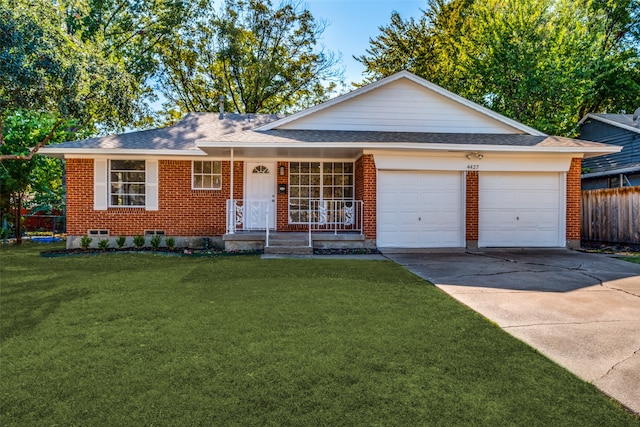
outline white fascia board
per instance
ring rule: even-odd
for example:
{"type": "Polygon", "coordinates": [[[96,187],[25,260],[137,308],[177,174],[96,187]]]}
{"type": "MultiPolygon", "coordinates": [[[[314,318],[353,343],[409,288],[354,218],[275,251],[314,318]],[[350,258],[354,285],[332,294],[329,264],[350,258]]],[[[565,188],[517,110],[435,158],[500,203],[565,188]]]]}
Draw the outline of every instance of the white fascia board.
{"type": "Polygon", "coordinates": [[[401,71],[391,76],[387,77],[343,95],[337,97],[318,105],[254,129],[255,131],[270,130],[275,129],[284,124],[289,123],[314,113],[328,108],[332,106],[346,101],[382,86],[402,78],[406,78],[417,84],[435,92],[445,97],[461,104],[482,114],[490,117],[509,126],[531,135],[540,136],[547,136],[547,134],[525,125],[493,111],[430,82],[407,71],[401,71]]]}
{"type": "Polygon", "coordinates": [[[212,148],[232,148],[236,149],[245,148],[259,148],[268,149],[281,148],[308,149],[333,148],[356,149],[364,150],[364,155],[370,150],[405,151],[455,151],[490,152],[514,152],[519,153],[523,152],[540,153],[546,152],[551,153],[584,153],[609,154],[618,152],[623,148],[619,146],[577,147],[550,147],[528,146],[498,145],[460,144],[414,143],[402,143],[368,142],[358,144],[339,142],[325,142],[319,143],[297,142],[285,143],[263,142],[241,142],[237,143],[217,142],[201,142],[196,145],[201,149],[212,148]]]}
{"type": "Polygon", "coordinates": [[[368,150],[374,151],[379,149],[388,150],[443,151],[455,152],[466,151],[482,153],[489,152],[516,153],[571,153],[599,155],[619,152],[622,148],[617,146],[605,147],[549,147],[527,146],[491,145],[461,144],[430,144],[426,147],[422,144],[393,144],[393,146],[377,147],[369,146],[365,148],[364,154],[369,154],[368,150]]]}
{"type": "Polygon", "coordinates": [[[589,113],[583,117],[578,123],[579,126],[584,123],[587,119],[591,119],[596,120],[609,125],[630,131],[636,133],[640,133],[640,128],[635,127],[631,126],[615,121],[598,116],[592,113],[589,113]]]}
{"type": "Polygon", "coordinates": [[[204,152],[192,150],[174,150],[162,149],[158,150],[138,149],[103,149],[99,148],[83,149],[76,148],[72,149],[68,149],[52,147],[46,147],[39,150],[37,154],[41,154],[52,157],[64,158],[75,157],[92,157],[119,156],[143,156],[147,157],[168,156],[207,156],[204,152]]]}

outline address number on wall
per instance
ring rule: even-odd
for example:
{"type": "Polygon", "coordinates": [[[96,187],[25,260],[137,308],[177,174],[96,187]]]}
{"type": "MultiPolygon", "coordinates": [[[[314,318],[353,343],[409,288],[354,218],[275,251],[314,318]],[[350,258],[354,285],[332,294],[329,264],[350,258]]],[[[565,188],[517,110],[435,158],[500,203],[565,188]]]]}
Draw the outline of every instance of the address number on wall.
{"type": "Polygon", "coordinates": [[[479,164],[468,164],[467,166],[467,170],[478,170],[479,168],[479,164]]]}

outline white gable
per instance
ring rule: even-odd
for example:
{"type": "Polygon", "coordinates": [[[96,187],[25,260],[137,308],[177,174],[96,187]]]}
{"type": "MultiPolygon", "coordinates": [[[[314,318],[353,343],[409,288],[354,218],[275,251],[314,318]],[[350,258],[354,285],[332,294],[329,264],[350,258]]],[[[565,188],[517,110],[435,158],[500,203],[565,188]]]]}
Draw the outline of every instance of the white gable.
{"type": "Polygon", "coordinates": [[[258,130],[277,129],[374,131],[403,132],[445,133],[525,134],[544,135],[544,134],[465,99],[408,72],[399,73],[317,106],[264,126],[258,130]]]}

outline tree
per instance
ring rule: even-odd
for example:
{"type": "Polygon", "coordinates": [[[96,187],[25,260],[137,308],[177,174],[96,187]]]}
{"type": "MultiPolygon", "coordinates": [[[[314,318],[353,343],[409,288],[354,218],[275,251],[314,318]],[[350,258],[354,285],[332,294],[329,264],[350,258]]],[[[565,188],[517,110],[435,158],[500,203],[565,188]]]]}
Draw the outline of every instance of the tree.
{"type": "MultiPolygon", "coordinates": [[[[50,204],[56,204],[60,205],[63,201],[62,188],[62,173],[61,160],[36,155],[29,159],[18,159],[4,160],[0,162],[0,216],[3,220],[8,218],[13,221],[17,242],[21,242],[21,214],[25,199],[28,194],[38,194],[50,204]]],[[[67,122],[52,134],[50,129],[56,124],[57,118],[49,114],[18,110],[6,118],[3,130],[4,134],[4,143],[0,148],[0,154],[13,153],[23,154],[29,152],[30,148],[50,135],[51,142],[60,142],[68,139],[74,135],[64,130],[72,128],[67,122]]]]}
{"type": "Polygon", "coordinates": [[[420,20],[403,21],[399,16],[392,16],[391,25],[380,28],[381,34],[370,42],[371,46],[366,55],[356,58],[367,67],[366,74],[375,79],[399,70],[401,66],[463,96],[526,124],[549,133],[570,134],[580,117],[590,111],[632,109],[640,103],[640,38],[638,33],[640,4],[635,0],[554,0],[489,0],[480,2],[471,0],[432,0],[420,20]],[[409,58],[399,61],[405,51],[409,58]]]}
{"type": "Polygon", "coordinates": [[[143,43],[142,31],[147,31],[160,37],[161,30],[150,30],[156,24],[165,29],[172,22],[149,16],[145,20],[136,15],[144,1],[115,3],[96,1],[89,3],[69,1],[54,3],[44,0],[0,0],[0,115],[0,155],[2,180],[2,216],[8,215],[12,202],[18,240],[20,236],[20,211],[25,194],[31,190],[59,200],[61,166],[56,160],[43,158],[36,155],[39,148],[51,142],[60,141],[61,134],[70,140],[80,132],[95,133],[98,128],[103,131],[118,130],[135,123],[145,112],[143,97],[147,91],[145,81],[153,70],[142,71],[153,58],[151,50],[155,42],[143,43]],[[114,9],[105,12],[106,5],[114,9]],[[150,23],[143,27],[139,22],[150,23]]]}
{"type": "MultiPolygon", "coordinates": [[[[30,159],[39,148],[49,142],[60,125],[67,120],[73,120],[79,127],[90,127],[100,124],[103,128],[120,128],[132,122],[137,111],[135,87],[132,77],[117,58],[104,56],[103,46],[98,42],[84,42],[78,36],[66,32],[61,14],[51,11],[50,3],[42,0],[24,8],[10,7],[5,0],[0,0],[0,79],[3,83],[0,87],[0,130],[6,117],[21,109],[46,112],[57,118],[50,130],[26,154],[12,153],[1,155],[0,159],[30,159]]],[[[5,142],[0,131],[0,145],[5,142]]]]}
{"type": "Polygon", "coordinates": [[[332,54],[316,48],[318,37],[324,29],[324,24],[316,22],[310,12],[293,3],[283,3],[275,9],[269,0],[226,0],[218,12],[213,10],[211,5],[201,12],[201,18],[194,23],[193,30],[183,30],[180,38],[165,46],[163,53],[163,71],[159,85],[166,97],[182,111],[218,111],[218,100],[220,95],[225,95],[226,109],[241,113],[278,113],[324,99],[333,88],[332,82],[340,78],[342,74],[336,67],[337,61],[332,54]]]}
{"type": "MultiPolygon", "coordinates": [[[[158,47],[174,33],[189,16],[190,3],[176,0],[61,0],[52,3],[46,0],[0,0],[0,90],[0,128],[5,117],[17,109],[30,109],[50,112],[61,119],[53,125],[58,127],[62,120],[72,119],[79,126],[109,131],[117,131],[127,127],[150,123],[146,101],[153,93],[147,81],[157,72],[158,47]]],[[[31,155],[50,140],[44,137],[27,156],[31,155]]]]}

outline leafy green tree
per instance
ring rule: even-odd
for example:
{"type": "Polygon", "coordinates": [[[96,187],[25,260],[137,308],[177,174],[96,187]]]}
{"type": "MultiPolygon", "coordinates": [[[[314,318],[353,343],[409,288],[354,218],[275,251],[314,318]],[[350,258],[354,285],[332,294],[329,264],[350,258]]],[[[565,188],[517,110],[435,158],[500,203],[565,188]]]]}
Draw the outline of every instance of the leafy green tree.
{"type": "Polygon", "coordinates": [[[61,201],[61,166],[57,160],[43,158],[36,155],[39,148],[49,143],[73,138],[82,132],[87,136],[98,131],[119,130],[137,123],[146,113],[144,99],[149,90],[146,80],[156,71],[156,46],[174,30],[173,26],[182,19],[182,14],[173,12],[182,10],[183,4],[179,1],[144,0],[128,1],[94,0],[89,1],[67,0],[52,2],[45,0],[0,0],[0,160],[2,164],[2,215],[13,210],[19,239],[19,212],[26,194],[34,192],[36,201],[50,205],[61,201]]]}
{"type": "MultiPolygon", "coordinates": [[[[7,0],[0,0],[0,82],[0,130],[6,117],[21,109],[46,112],[57,118],[49,132],[25,154],[13,153],[1,155],[0,159],[30,159],[39,148],[49,142],[59,126],[67,120],[72,120],[80,127],[92,127],[98,124],[104,129],[118,129],[132,122],[137,110],[135,87],[132,76],[126,70],[121,61],[104,55],[104,49],[100,42],[86,42],[65,30],[63,14],[52,8],[50,2],[43,0],[23,4],[24,7],[12,7],[7,0]]],[[[0,135],[0,146],[4,141],[0,135]]]]}
{"type": "Polygon", "coordinates": [[[517,120],[548,133],[570,134],[580,117],[590,111],[633,109],[640,104],[640,42],[639,31],[640,3],[635,0],[502,0],[431,0],[419,20],[403,20],[395,13],[389,25],[380,29],[380,34],[371,41],[367,54],[356,58],[365,65],[368,79],[376,79],[403,69],[407,69],[435,83],[517,120]]]}
{"type": "Polygon", "coordinates": [[[184,29],[180,38],[166,45],[163,52],[163,70],[159,86],[167,98],[182,111],[218,111],[219,95],[224,95],[226,100],[225,109],[241,113],[278,113],[326,99],[327,93],[335,87],[325,82],[341,79],[342,72],[336,68],[337,60],[332,54],[317,48],[318,37],[324,29],[324,24],[316,21],[308,10],[300,8],[298,4],[284,3],[274,8],[269,0],[226,0],[219,10],[215,11],[211,2],[201,13],[200,19],[195,20],[191,30],[184,29]]]}
{"type": "MultiPolygon", "coordinates": [[[[40,200],[34,200],[42,207],[46,204],[50,210],[61,208],[63,203],[62,172],[61,160],[36,155],[29,159],[13,159],[0,161],[0,218],[9,220],[13,223],[17,241],[21,242],[21,213],[27,195],[36,194],[40,200]]],[[[64,141],[76,136],[65,129],[74,128],[67,122],[52,134],[50,130],[58,120],[50,114],[18,110],[6,118],[3,130],[4,143],[0,148],[0,154],[26,154],[30,151],[31,147],[41,141],[49,135],[52,143],[64,141]]]]}

